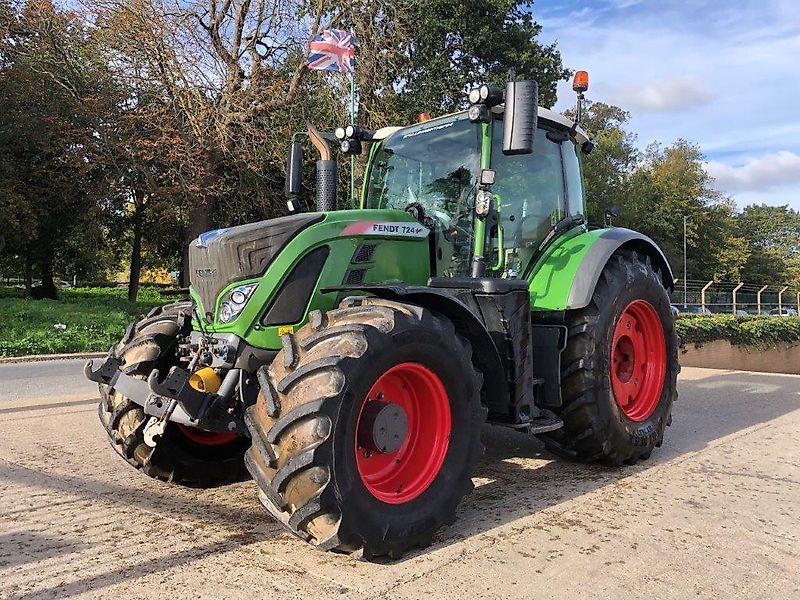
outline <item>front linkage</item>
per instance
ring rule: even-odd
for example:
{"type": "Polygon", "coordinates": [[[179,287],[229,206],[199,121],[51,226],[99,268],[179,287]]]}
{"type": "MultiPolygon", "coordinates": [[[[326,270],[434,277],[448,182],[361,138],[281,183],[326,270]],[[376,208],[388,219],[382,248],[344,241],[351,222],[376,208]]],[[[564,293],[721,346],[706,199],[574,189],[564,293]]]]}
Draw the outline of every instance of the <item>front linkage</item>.
{"type": "Polygon", "coordinates": [[[99,368],[94,369],[94,361],[88,361],[84,368],[84,375],[89,379],[108,388],[106,396],[115,390],[140,406],[150,419],[145,430],[145,439],[153,443],[153,437],[163,432],[165,422],[169,420],[188,426],[212,432],[233,433],[242,436],[250,436],[243,419],[244,408],[254,403],[258,391],[252,384],[253,377],[241,369],[229,369],[218,391],[202,391],[193,386],[191,381],[192,369],[172,366],[166,376],[160,381],[158,369],[153,370],[146,380],[127,375],[123,370],[125,359],[115,356],[112,351],[99,368]]]}

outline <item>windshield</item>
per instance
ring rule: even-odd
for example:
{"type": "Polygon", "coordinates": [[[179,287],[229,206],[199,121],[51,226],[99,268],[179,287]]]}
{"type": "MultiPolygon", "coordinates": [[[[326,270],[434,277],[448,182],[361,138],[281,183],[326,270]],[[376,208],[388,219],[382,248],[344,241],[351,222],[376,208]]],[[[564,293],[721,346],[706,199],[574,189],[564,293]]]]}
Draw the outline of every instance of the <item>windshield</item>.
{"type": "Polygon", "coordinates": [[[469,121],[464,113],[447,118],[420,124],[399,131],[386,140],[376,152],[368,186],[366,204],[367,208],[412,209],[434,233],[435,249],[435,274],[446,276],[459,276],[467,274],[471,257],[473,232],[473,208],[480,163],[481,126],[469,121]]]}
{"type": "Polygon", "coordinates": [[[384,142],[374,157],[367,198],[367,208],[405,209],[413,203],[421,205],[426,215],[432,217],[445,229],[454,225],[465,216],[469,217],[480,163],[480,127],[472,123],[462,114],[450,118],[423,123],[399,131],[384,142]]]}

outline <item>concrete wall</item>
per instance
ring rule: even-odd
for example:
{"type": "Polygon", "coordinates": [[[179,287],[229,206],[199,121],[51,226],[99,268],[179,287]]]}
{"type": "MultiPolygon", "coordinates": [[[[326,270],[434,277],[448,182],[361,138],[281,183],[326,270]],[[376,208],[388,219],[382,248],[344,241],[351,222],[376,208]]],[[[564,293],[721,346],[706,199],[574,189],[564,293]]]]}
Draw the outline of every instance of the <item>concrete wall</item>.
{"type": "Polygon", "coordinates": [[[728,340],[719,340],[705,344],[697,349],[693,343],[679,349],[679,361],[682,366],[778,373],[800,374],[800,345],[791,345],[785,344],[774,348],[766,349],[749,348],[731,345],[728,340]]]}

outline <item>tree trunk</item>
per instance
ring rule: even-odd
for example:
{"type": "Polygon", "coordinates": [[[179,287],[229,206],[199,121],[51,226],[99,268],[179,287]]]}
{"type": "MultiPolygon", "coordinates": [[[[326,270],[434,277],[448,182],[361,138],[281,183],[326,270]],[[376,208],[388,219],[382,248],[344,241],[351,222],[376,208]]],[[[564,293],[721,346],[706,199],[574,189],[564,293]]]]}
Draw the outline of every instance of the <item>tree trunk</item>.
{"type": "Polygon", "coordinates": [[[192,242],[201,234],[213,229],[212,216],[218,200],[219,184],[224,174],[224,165],[222,149],[212,146],[206,150],[207,164],[207,170],[203,180],[203,195],[195,198],[190,207],[190,221],[187,236],[184,242],[181,271],[181,286],[187,288],[190,284],[190,276],[188,260],[188,250],[192,242]]]}
{"type": "Polygon", "coordinates": [[[142,216],[141,211],[138,207],[134,216],[133,231],[133,239],[131,255],[128,292],[128,302],[135,302],[137,298],[141,269],[142,216]]]}
{"type": "Polygon", "coordinates": [[[187,287],[190,283],[190,276],[188,260],[188,251],[191,244],[201,234],[213,229],[212,214],[217,202],[217,197],[208,197],[195,200],[190,209],[190,224],[184,244],[182,261],[181,278],[181,283],[182,287],[187,287]]]}
{"type": "Polygon", "coordinates": [[[32,294],[33,274],[33,261],[29,249],[26,245],[25,258],[25,296],[29,298],[32,294]]]}
{"type": "Polygon", "coordinates": [[[38,294],[36,294],[37,298],[46,298],[56,300],[58,299],[57,290],[54,282],[52,258],[49,256],[43,259],[40,265],[42,278],[41,279],[41,285],[38,294]]]}

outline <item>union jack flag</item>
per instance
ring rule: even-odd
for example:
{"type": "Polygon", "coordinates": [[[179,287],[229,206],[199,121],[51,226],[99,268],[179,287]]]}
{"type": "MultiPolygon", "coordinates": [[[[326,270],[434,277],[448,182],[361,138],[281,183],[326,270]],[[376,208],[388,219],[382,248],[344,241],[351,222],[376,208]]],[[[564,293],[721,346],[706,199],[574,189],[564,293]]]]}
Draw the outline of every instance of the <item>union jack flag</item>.
{"type": "Polygon", "coordinates": [[[352,34],[343,30],[335,29],[327,29],[314,37],[310,44],[310,49],[308,59],[308,68],[315,70],[338,71],[344,73],[353,73],[355,64],[354,53],[355,40],[352,34]]]}

